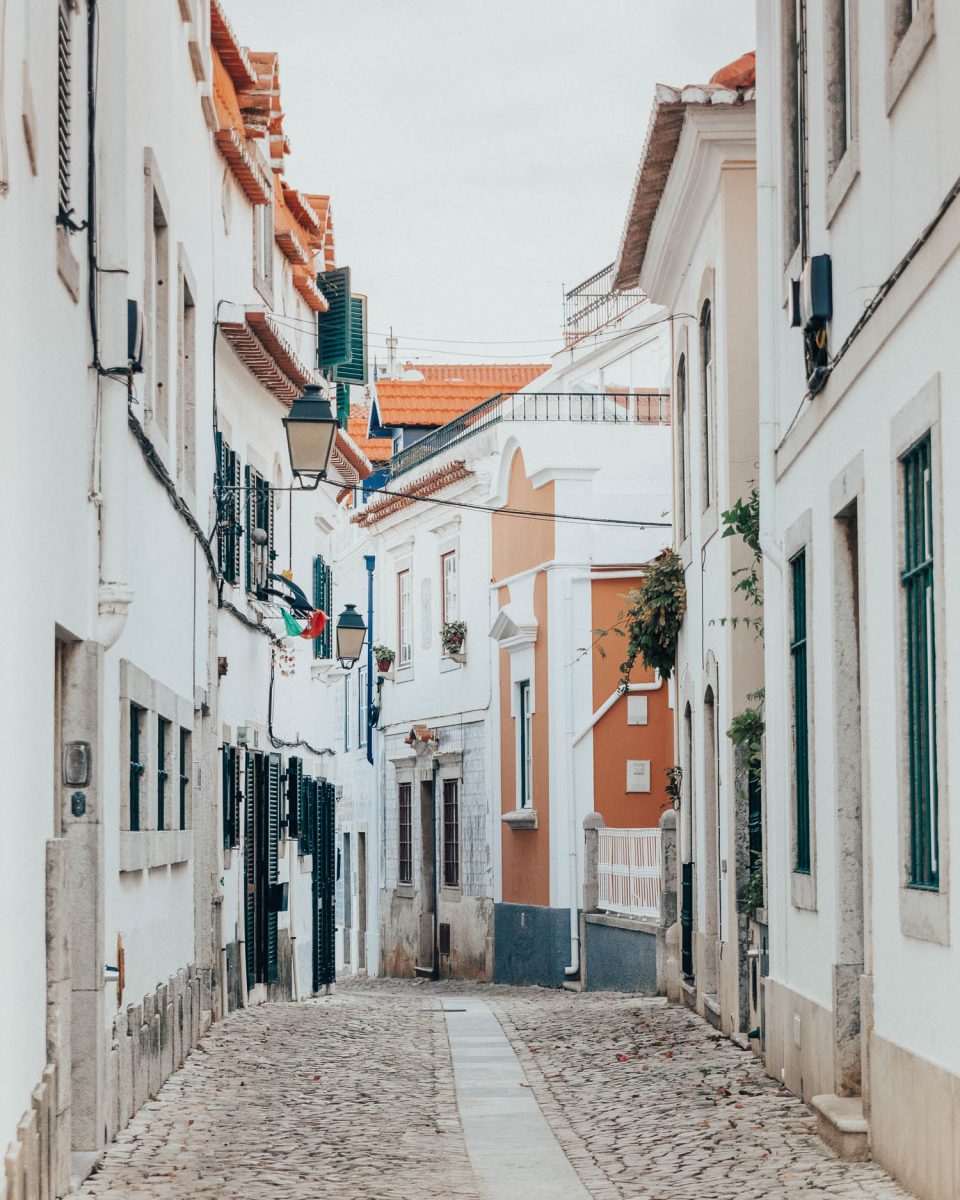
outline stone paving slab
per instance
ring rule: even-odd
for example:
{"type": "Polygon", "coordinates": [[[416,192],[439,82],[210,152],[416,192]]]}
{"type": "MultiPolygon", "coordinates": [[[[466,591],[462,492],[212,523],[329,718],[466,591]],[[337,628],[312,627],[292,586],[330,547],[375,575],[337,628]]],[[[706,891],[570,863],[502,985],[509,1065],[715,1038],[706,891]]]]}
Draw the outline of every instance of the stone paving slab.
{"type": "MultiPolygon", "coordinates": [[[[267,1005],[232,1015],[218,1024],[113,1145],[80,1194],[102,1200],[187,1200],[191,1197],[366,1200],[474,1200],[497,1195],[474,1177],[457,1102],[451,1056],[442,1006],[445,997],[463,996],[465,1009],[480,999],[497,1017],[516,1058],[488,1028],[470,1033],[455,1049],[464,1076],[498,1092],[478,1098],[488,1111],[514,1109],[513,1085],[528,1087],[587,1194],[595,1200],[903,1200],[909,1197],[877,1165],[841,1163],[816,1135],[814,1118],[807,1107],[765,1075],[759,1062],[684,1009],[637,997],[410,981],[372,980],[341,986],[336,997],[297,1005],[267,1005]],[[518,1059],[526,1079],[506,1078],[518,1059]]],[[[527,1200],[508,1178],[498,1200],[527,1200]]],[[[557,1200],[569,1194],[558,1180],[557,1200]]]]}

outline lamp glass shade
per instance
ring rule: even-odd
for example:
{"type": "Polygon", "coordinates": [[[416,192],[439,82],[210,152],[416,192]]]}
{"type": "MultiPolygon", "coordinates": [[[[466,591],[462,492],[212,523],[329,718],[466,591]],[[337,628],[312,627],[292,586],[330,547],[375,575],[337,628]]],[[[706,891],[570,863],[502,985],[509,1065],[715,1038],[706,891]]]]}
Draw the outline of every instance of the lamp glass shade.
{"type": "Polygon", "coordinates": [[[332,412],[330,403],[316,385],[307,385],[303,395],[293,402],[289,413],[283,420],[287,436],[291,468],[294,475],[325,475],[329,466],[339,422],[332,412]]]}
{"type": "Polygon", "coordinates": [[[366,626],[362,616],[353,604],[347,604],[337,621],[336,630],[336,656],[342,667],[348,669],[354,665],[361,655],[366,635],[366,626]]]}

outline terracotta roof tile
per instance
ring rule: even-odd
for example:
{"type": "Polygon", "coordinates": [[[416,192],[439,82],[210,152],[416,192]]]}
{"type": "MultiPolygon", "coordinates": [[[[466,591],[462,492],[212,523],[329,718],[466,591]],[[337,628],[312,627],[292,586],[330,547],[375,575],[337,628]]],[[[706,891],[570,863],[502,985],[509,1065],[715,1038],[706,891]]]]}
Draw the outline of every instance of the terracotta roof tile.
{"type": "Polygon", "coordinates": [[[415,504],[418,497],[429,496],[451,484],[473,476],[474,472],[466,468],[463,460],[458,460],[449,463],[422,477],[414,483],[404,488],[401,495],[392,494],[369,504],[352,517],[351,521],[364,527],[374,524],[400,510],[415,504]]]}
{"type": "Polygon", "coordinates": [[[381,423],[385,426],[439,426],[461,415],[477,405],[499,393],[516,391],[531,380],[520,375],[500,384],[456,382],[382,379],[377,383],[377,402],[381,423]]]}
{"type": "Polygon", "coordinates": [[[353,404],[350,409],[348,428],[349,435],[362,451],[371,463],[378,464],[388,462],[392,454],[392,440],[388,438],[372,438],[368,436],[370,406],[365,404],[353,404]]]}
{"type": "Polygon", "coordinates": [[[420,371],[426,381],[450,381],[481,384],[491,384],[503,390],[516,390],[528,384],[551,368],[549,363],[530,364],[508,364],[502,363],[480,364],[441,364],[408,362],[403,369],[420,371]]]}

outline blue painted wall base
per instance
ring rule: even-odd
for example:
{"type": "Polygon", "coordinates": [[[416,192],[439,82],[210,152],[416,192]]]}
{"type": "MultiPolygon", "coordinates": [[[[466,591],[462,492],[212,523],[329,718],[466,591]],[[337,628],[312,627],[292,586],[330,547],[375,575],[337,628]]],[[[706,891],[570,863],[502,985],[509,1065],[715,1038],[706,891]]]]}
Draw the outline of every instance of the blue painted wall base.
{"type": "Polygon", "coordinates": [[[569,910],[538,906],[502,903],[494,905],[494,983],[561,987],[565,978],[564,969],[570,963],[569,910]]]}
{"type": "Polygon", "coordinates": [[[618,991],[653,995],[657,994],[656,933],[653,929],[601,923],[591,915],[582,924],[585,934],[585,991],[618,991]]]}

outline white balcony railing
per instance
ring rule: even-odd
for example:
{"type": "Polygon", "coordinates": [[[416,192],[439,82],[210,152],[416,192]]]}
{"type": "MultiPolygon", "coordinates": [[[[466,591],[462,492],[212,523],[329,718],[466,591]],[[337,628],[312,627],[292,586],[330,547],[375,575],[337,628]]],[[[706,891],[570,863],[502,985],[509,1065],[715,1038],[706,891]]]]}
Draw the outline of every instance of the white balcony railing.
{"type": "Polygon", "coordinates": [[[633,917],[659,919],[660,913],[662,884],[661,865],[661,833],[659,828],[614,829],[600,828],[599,832],[599,908],[605,911],[633,917]]]}

